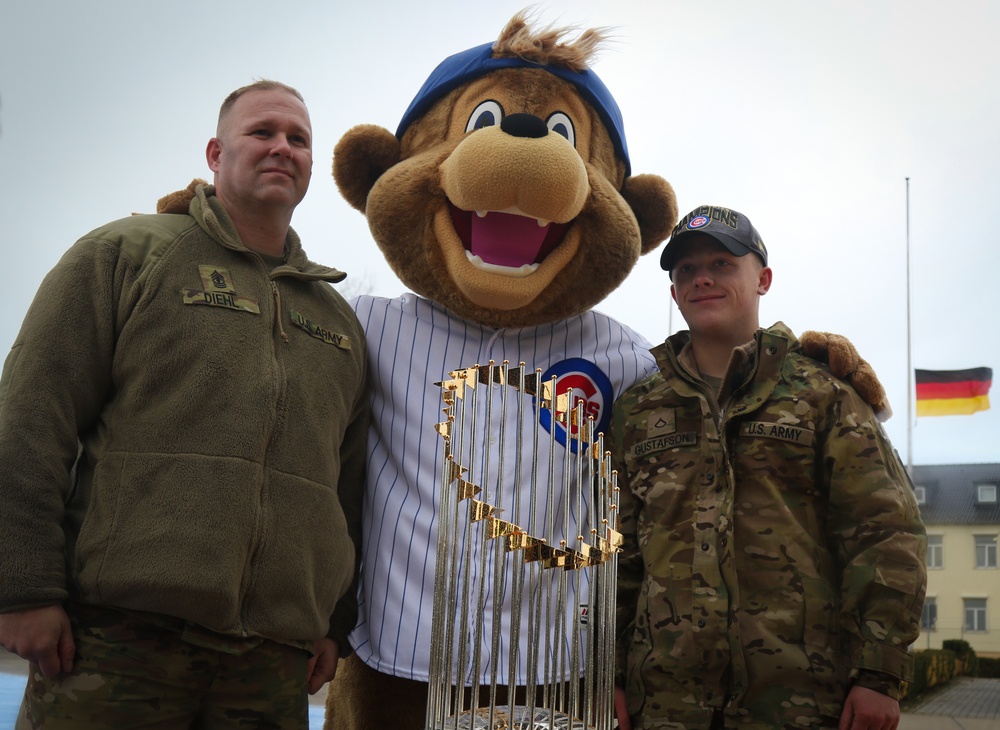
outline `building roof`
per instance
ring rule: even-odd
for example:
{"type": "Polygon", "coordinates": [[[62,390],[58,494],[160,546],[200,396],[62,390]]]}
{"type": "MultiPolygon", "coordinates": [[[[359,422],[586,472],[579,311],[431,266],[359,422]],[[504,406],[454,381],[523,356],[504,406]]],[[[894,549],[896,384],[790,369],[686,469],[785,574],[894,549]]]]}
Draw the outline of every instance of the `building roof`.
{"type": "Polygon", "coordinates": [[[925,498],[920,507],[923,520],[926,525],[945,524],[1000,525],[1000,469],[1000,464],[913,465],[913,485],[925,488],[925,498]],[[996,497],[992,502],[979,503],[977,486],[992,483],[996,497]]]}

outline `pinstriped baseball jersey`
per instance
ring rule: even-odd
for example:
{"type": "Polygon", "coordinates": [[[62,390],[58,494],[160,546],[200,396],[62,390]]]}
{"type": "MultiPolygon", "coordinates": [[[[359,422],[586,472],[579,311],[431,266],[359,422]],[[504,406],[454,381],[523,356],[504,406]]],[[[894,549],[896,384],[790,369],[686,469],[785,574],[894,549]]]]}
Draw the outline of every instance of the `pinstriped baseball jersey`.
{"type": "MultiPolygon", "coordinates": [[[[437,531],[437,514],[442,468],[441,442],[433,427],[442,417],[441,389],[434,383],[447,379],[449,371],[477,364],[508,362],[543,371],[543,378],[558,375],[558,390],[571,385],[576,396],[584,398],[599,427],[609,420],[614,398],[656,370],[647,342],[635,332],[603,314],[592,311],[554,323],[519,329],[492,329],[459,318],[436,303],[409,293],[396,299],[362,296],[351,302],[366,332],[373,379],[372,424],[369,436],[358,625],[349,638],[360,659],[379,672],[426,682],[428,677],[437,531]]],[[[505,411],[507,429],[533,429],[537,417],[544,425],[540,456],[546,458],[549,445],[550,412],[530,407],[505,411]]],[[[504,474],[495,477],[495,485],[483,485],[489,499],[513,501],[514,497],[495,494],[515,482],[514,459],[503,459],[504,474]]],[[[586,601],[586,579],[567,605],[568,620],[575,620],[579,604],[586,601]]],[[[509,596],[505,596],[501,619],[503,641],[510,635],[509,596]]],[[[553,441],[557,464],[565,451],[565,434],[553,441]]],[[[517,683],[524,684],[527,670],[522,647],[517,683]]],[[[521,514],[528,514],[527,495],[517,494],[521,514]]],[[[540,520],[547,519],[546,508],[536,500],[540,520]]],[[[483,656],[490,655],[489,636],[482,644],[483,656]]],[[[558,511],[561,499],[542,501],[558,511]]],[[[504,666],[499,681],[508,682],[504,666]]]]}

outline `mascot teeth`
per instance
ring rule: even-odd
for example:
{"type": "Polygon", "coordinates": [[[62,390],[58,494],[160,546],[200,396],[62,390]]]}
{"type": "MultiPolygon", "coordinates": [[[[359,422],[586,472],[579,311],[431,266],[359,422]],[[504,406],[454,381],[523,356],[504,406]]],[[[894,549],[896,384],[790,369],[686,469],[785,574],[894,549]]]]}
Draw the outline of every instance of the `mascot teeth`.
{"type": "Polygon", "coordinates": [[[523,278],[529,276],[539,268],[539,264],[527,264],[517,267],[512,267],[488,263],[478,256],[466,251],[467,258],[472,265],[480,270],[495,273],[514,278],[523,278]]]}
{"type": "MultiPolygon", "coordinates": [[[[498,212],[505,213],[529,218],[533,216],[528,216],[523,213],[516,207],[512,207],[503,211],[495,211],[498,212]]],[[[494,211],[484,210],[476,210],[475,215],[481,219],[485,219],[489,213],[495,212],[494,211]]],[[[539,228],[545,228],[552,222],[541,218],[535,218],[536,221],[539,228]]]]}

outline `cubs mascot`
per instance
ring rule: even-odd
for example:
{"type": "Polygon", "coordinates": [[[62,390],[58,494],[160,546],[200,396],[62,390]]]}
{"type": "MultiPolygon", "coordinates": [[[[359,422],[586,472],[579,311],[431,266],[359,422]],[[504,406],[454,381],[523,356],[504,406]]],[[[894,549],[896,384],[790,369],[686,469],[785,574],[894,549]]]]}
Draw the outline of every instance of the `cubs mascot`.
{"type": "MultiPolygon", "coordinates": [[[[656,369],[646,341],[627,326],[591,309],[624,281],[640,255],[649,253],[669,235],[678,215],[672,186],[656,174],[633,175],[621,113],[609,90],[588,66],[604,37],[599,30],[587,30],[568,43],[565,28],[533,30],[523,12],[512,19],[497,40],[447,57],[433,72],[407,108],[394,135],[380,126],[362,125],[349,130],[335,147],[333,173],[342,197],[366,216],[375,241],[395,273],[412,292],[395,298],[360,296],[352,304],[367,334],[373,386],[358,623],[349,640],[354,654],[342,659],[327,696],[327,729],[423,728],[426,710],[441,461],[440,444],[432,428],[441,415],[441,382],[451,370],[474,364],[523,362],[557,380],[557,390],[583,401],[601,431],[607,424],[614,398],[656,369]]],[[[884,400],[884,392],[868,366],[842,337],[806,333],[804,343],[874,404],[884,400]]],[[[506,414],[508,430],[530,429],[542,410],[529,408],[506,414]]],[[[556,429],[556,449],[567,448],[563,424],[542,418],[545,429],[556,429]]],[[[501,683],[527,684],[525,665],[501,683]]],[[[509,627],[509,616],[487,617],[509,627]]],[[[504,460],[505,472],[514,471],[513,460],[504,460]]],[[[497,480],[514,483],[507,472],[497,480]]]]}

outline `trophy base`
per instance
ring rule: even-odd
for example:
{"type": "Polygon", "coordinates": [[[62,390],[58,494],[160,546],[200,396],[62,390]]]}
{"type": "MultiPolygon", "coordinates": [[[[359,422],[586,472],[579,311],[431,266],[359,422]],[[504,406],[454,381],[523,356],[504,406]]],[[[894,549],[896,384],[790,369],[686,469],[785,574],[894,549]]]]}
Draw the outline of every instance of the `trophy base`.
{"type": "Polygon", "coordinates": [[[535,708],[531,710],[526,706],[499,706],[492,708],[492,723],[490,708],[479,708],[474,716],[467,710],[456,717],[448,717],[443,727],[448,730],[588,730],[589,726],[582,721],[559,711],[553,711],[546,708],[535,708]]]}

